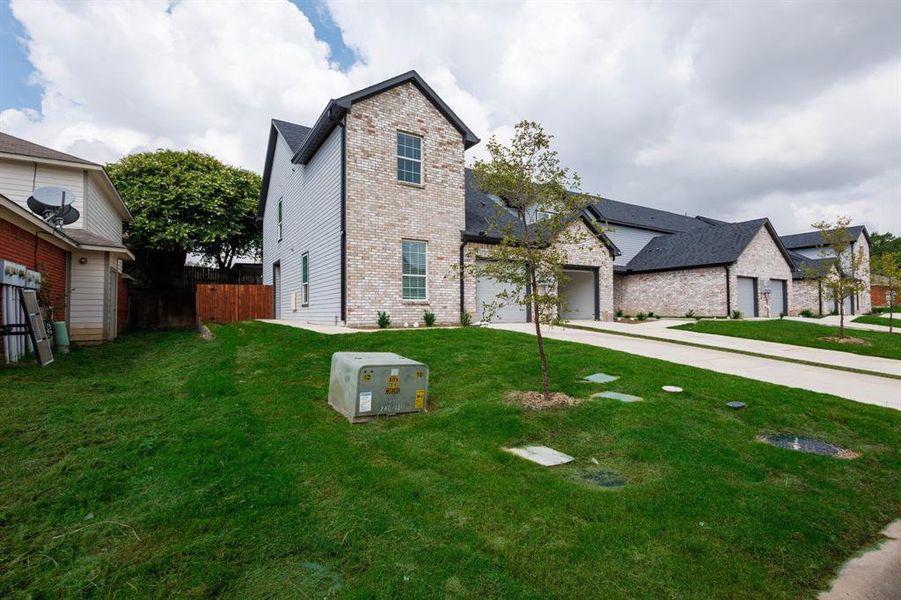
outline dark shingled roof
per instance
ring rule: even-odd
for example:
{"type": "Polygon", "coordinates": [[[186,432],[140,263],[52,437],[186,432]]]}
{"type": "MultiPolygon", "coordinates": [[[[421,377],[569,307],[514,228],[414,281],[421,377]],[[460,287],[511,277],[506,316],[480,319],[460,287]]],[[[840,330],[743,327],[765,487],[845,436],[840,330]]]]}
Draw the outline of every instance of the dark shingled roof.
{"type": "MultiPolygon", "coordinates": [[[[736,261],[747,246],[762,227],[767,227],[774,238],[778,239],[768,220],[764,218],[744,222],[702,227],[691,231],[659,236],[655,237],[628,262],[627,268],[629,273],[671,270],[730,264],[736,261]]],[[[791,261],[786,253],[786,259],[791,265],[791,261]]]]}
{"type": "MultiPolygon", "coordinates": [[[[784,246],[788,249],[806,248],[823,246],[825,244],[820,231],[812,231],[803,233],[781,236],[781,240],[784,246]]],[[[846,228],[850,237],[849,242],[855,240],[860,236],[861,232],[865,232],[864,226],[854,226],[846,228]]]]}
{"type": "Polygon", "coordinates": [[[272,119],[272,124],[278,131],[286,141],[290,148],[292,153],[296,153],[312,128],[281,120],[272,119]]]}
{"type": "MultiPolygon", "coordinates": [[[[465,229],[462,233],[463,240],[490,243],[497,243],[503,238],[505,229],[509,227],[516,231],[521,231],[521,225],[519,220],[503,203],[498,197],[486,193],[478,188],[472,170],[467,168],[464,172],[465,186],[465,229]]],[[[591,215],[583,211],[582,218],[586,225],[611,251],[615,255],[621,254],[619,250],[607,236],[595,226],[591,215]]]]}
{"type": "Polygon", "coordinates": [[[615,224],[645,228],[669,233],[690,231],[711,226],[709,222],[701,219],[678,214],[658,209],[641,206],[603,198],[600,202],[590,205],[600,220],[615,224]]]}
{"type": "Polygon", "coordinates": [[[99,166],[95,163],[24,140],[5,133],[0,133],[0,152],[10,154],[88,165],[99,166]]]}
{"type": "Polygon", "coordinates": [[[473,171],[467,168],[465,172],[465,236],[472,239],[483,238],[487,241],[499,241],[503,236],[503,231],[498,231],[497,226],[503,227],[512,226],[518,230],[520,226],[518,219],[504,206],[501,200],[480,190],[476,184],[473,171]]]}
{"type": "Polygon", "coordinates": [[[789,250],[788,252],[793,262],[792,275],[795,280],[806,279],[810,269],[814,270],[818,276],[826,274],[834,263],[834,259],[830,258],[809,258],[795,251],[789,250]]]}

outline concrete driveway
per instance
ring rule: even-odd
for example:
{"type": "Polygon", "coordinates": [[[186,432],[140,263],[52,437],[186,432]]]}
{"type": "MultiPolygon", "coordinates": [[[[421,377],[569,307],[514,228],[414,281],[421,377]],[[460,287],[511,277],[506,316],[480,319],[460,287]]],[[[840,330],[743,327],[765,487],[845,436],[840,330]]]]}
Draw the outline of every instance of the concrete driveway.
{"type": "MultiPolygon", "coordinates": [[[[732,375],[740,376],[765,382],[829,394],[858,402],[901,410],[901,381],[894,379],[817,367],[705,348],[699,348],[658,340],[640,339],[599,331],[590,331],[544,326],[543,332],[547,338],[595,346],[732,375]]],[[[487,327],[534,335],[534,326],[529,323],[495,324],[487,327]]]]}

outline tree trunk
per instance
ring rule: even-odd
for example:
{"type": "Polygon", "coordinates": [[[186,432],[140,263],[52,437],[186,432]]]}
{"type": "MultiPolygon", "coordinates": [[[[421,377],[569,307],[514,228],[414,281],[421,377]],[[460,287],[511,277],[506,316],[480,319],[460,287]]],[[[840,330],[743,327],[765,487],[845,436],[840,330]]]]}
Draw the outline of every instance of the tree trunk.
{"type": "Polygon", "coordinates": [[[537,279],[534,266],[530,264],[528,267],[533,296],[532,301],[532,316],[535,326],[538,351],[541,369],[542,381],[542,393],[546,401],[550,401],[550,396],[548,374],[548,366],[543,344],[543,339],[541,331],[539,314],[537,301],[534,296],[537,292],[537,279]]]}
{"type": "Polygon", "coordinates": [[[844,332],[844,296],[839,301],[840,330],[840,339],[843,339],[845,337],[844,332]]]}

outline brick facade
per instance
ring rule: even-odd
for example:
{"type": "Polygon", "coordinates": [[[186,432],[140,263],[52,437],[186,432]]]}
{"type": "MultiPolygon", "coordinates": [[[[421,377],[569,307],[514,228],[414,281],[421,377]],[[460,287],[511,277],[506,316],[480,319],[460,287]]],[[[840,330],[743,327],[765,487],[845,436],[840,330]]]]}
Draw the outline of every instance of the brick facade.
{"type": "Polygon", "coordinates": [[[730,292],[732,310],[738,309],[738,286],[737,277],[754,277],[758,279],[758,309],[760,317],[778,317],[781,312],[781,307],[770,307],[768,298],[764,291],[763,280],[768,279],[785,280],[789,313],[792,309],[791,301],[792,295],[792,268],[780,251],[776,243],[766,228],[762,227],[745,249],[730,270],[731,278],[730,292]]]}
{"type": "Polygon", "coordinates": [[[54,320],[65,320],[67,305],[67,252],[46,240],[46,236],[36,236],[5,220],[0,219],[0,259],[10,260],[42,273],[42,298],[49,298],[54,320]]]}
{"type": "Polygon", "coordinates": [[[804,279],[800,280],[794,280],[792,286],[789,296],[789,314],[793,316],[798,316],[801,311],[808,310],[817,315],[828,314],[832,309],[831,303],[827,303],[827,291],[822,289],[819,281],[811,279],[804,279]]]}
{"type": "Polygon", "coordinates": [[[616,306],[616,310],[621,310],[627,315],[652,312],[656,315],[670,317],[683,317],[691,310],[695,316],[722,317],[727,315],[726,295],[727,287],[727,275],[724,267],[705,267],[703,268],[632,274],[617,277],[620,281],[617,294],[620,304],[616,306]]]}
{"type": "Polygon", "coordinates": [[[394,324],[421,321],[424,309],[434,311],[438,323],[459,323],[459,278],[455,270],[459,262],[460,232],[465,228],[464,147],[462,136],[413,84],[407,83],[354,104],[346,118],[346,321],[349,326],[375,326],[378,310],[388,311],[394,324]],[[427,301],[404,301],[402,295],[401,242],[406,239],[427,241],[427,301]],[[422,186],[398,182],[396,175],[396,135],[398,131],[422,136],[422,186]]]}

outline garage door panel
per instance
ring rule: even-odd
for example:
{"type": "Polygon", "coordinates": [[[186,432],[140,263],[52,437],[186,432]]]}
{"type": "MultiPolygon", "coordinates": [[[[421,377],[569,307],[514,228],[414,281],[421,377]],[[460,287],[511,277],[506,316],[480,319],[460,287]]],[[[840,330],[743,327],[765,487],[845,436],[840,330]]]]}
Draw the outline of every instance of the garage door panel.
{"type": "Polygon", "coordinates": [[[565,274],[567,281],[561,285],[560,294],[563,305],[561,317],[567,320],[593,320],[595,316],[595,302],[596,298],[595,275],[593,271],[577,270],[567,270],[565,274]]]}
{"type": "Polygon", "coordinates": [[[773,279],[770,282],[770,317],[777,317],[781,314],[787,314],[785,303],[785,292],[786,284],[785,280],[773,279]]]}
{"type": "MultiPolygon", "coordinates": [[[[487,313],[486,307],[498,301],[498,295],[506,290],[512,293],[513,287],[489,277],[479,277],[476,284],[476,298],[477,312],[476,316],[479,321],[486,321],[487,313]]],[[[504,323],[527,322],[527,316],[525,308],[519,304],[513,303],[508,303],[496,309],[490,321],[504,323]]]]}
{"type": "Polygon", "coordinates": [[[755,278],[745,277],[737,277],[738,305],[738,309],[744,317],[752,317],[756,316],[755,306],[756,294],[756,282],[755,278]]]}

